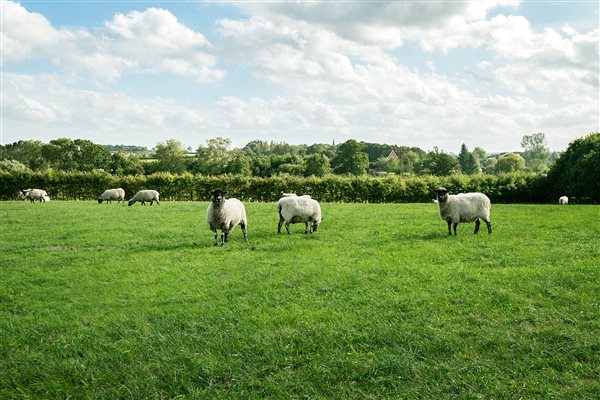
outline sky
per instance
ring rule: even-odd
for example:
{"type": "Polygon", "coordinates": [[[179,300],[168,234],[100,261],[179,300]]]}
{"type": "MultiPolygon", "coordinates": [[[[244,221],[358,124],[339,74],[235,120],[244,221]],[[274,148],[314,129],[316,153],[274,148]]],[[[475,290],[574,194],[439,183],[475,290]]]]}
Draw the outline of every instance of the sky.
{"type": "Polygon", "coordinates": [[[95,143],[139,145],[150,147],[173,138],[194,149],[216,136],[229,137],[236,148],[256,139],[294,144],[340,143],[349,139],[441,150],[458,154],[462,143],[491,152],[519,151],[522,136],[543,131],[551,150],[563,151],[572,140],[600,130],[599,1],[328,1],[165,1],[1,1],[1,143],[30,139],[46,142],[61,137],[88,139],[95,143]]]}

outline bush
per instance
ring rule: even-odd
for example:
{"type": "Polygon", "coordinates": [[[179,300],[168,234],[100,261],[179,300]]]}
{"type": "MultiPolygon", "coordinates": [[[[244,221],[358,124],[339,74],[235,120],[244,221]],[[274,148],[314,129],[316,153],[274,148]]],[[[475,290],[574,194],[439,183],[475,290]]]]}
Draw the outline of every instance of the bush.
{"type": "Polygon", "coordinates": [[[438,186],[444,186],[452,193],[479,191],[487,194],[493,202],[510,203],[542,202],[550,200],[544,190],[546,179],[543,175],[521,173],[500,175],[454,175],[446,177],[430,176],[401,177],[394,175],[381,178],[364,176],[346,177],[331,175],[320,177],[303,177],[287,175],[279,175],[271,177],[251,177],[236,175],[207,176],[186,174],[155,173],[151,175],[114,176],[103,171],[83,172],[68,172],[58,171],[36,172],[19,170],[15,171],[0,171],[0,200],[16,200],[19,189],[38,188],[46,190],[53,199],[73,200],[95,200],[105,189],[120,187],[124,189],[128,198],[141,189],[154,189],[160,192],[162,200],[195,201],[209,201],[209,191],[219,187],[229,191],[229,195],[245,201],[275,202],[281,191],[309,194],[320,201],[331,202],[371,202],[375,203],[396,202],[430,202],[438,186]]]}

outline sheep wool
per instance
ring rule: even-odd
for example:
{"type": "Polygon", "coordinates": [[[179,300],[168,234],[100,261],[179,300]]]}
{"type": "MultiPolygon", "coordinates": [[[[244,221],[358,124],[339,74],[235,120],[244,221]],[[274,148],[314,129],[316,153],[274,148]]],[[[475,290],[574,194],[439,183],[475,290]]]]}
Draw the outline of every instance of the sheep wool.
{"type": "Polygon", "coordinates": [[[118,202],[124,201],[125,193],[125,191],[121,188],[117,188],[115,189],[109,189],[103,192],[99,198],[98,199],[98,203],[103,203],[101,202],[105,201],[109,203],[113,200],[118,200],[118,202]]]}
{"type": "Polygon", "coordinates": [[[310,233],[316,232],[322,220],[320,204],[309,196],[292,196],[290,197],[282,197],[277,204],[277,209],[279,217],[278,230],[278,234],[281,234],[281,228],[284,223],[288,234],[290,234],[289,224],[305,222],[305,234],[309,232],[309,223],[310,225],[310,233]]]}
{"type": "Polygon", "coordinates": [[[218,245],[218,235],[217,230],[221,230],[221,246],[224,246],[228,241],[229,232],[235,228],[238,224],[240,225],[244,236],[244,241],[248,241],[247,232],[248,224],[244,205],[241,201],[235,198],[225,198],[228,192],[220,189],[208,192],[211,196],[211,200],[208,206],[206,216],[206,221],[210,229],[214,235],[214,246],[218,245]]]}
{"type": "Polygon", "coordinates": [[[562,205],[568,205],[568,203],[569,201],[567,196],[561,196],[559,199],[559,204],[562,205]]]}
{"type": "Polygon", "coordinates": [[[34,202],[35,200],[39,200],[39,202],[45,202],[50,201],[50,197],[48,195],[46,191],[39,189],[24,189],[26,190],[21,190],[19,194],[19,198],[23,200],[28,199],[31,201],[29,202],[34,202]]]}
{"type": "Polygon", "coordinates": [[[150,201],[150,206],[155,202],[160,205],[159,198],[159,192],[155,190],[139,190],[128,202],[128,206],[132,205],[139,201],[144,206],[146,201],[150,201]]]}
{"type": "Polygon", "coordinates": [[[479,193],[464,193],[450,196],[445,188],[442,187],[436,190],[440,217],[447,222],[449,235],[452,235],[451,228],[452,227],[456,236],[456,230],[458,223],[475,221],[475,228],[474,233],[477,234],[480,226],[480,219],[486,223],[489,235],[492,233],[490,214],[491,204],[490,200],[485,194],[479,193]]]}

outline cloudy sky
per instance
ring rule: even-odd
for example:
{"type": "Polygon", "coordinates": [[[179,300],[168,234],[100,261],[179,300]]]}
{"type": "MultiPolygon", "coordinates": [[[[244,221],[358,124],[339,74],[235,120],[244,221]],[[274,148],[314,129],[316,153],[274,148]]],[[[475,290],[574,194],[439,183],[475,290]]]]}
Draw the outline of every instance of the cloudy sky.
{"type": "Polygon", "coordinates": [[[552,150],[563,150],[571,140],[599,130],[599,7],[597,1],[546,2],[542,1],[404,1],[265,2],[29,1],[16,2],[1,0],[2,144],[24,139],[50,140],[58,137],[85,138],[101,144],[135,144],[151,147],[172,137],[193,148],[216,136],[230,137],[237,148],[254,139],[304,143],[339,143],[351,138],[365,141],[432,148],[457,153],[462,143],[492,152],[520,150],[521,136],[543,131],[552,150]]]}

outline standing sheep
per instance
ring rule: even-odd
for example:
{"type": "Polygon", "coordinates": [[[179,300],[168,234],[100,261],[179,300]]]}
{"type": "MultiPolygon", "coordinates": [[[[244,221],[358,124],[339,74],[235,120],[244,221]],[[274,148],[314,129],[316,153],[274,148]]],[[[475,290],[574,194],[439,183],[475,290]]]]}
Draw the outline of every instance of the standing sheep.
{"type": "Polygon", "coordinates": [[[559,199],[559,204],[562,205],[568,205],[568,203],[569,201],[567,196],[561,196],[559,199]]]}
{"type": "Polygon", "coordinates": [[[21,190],[19,194],[19,198],[22,200],[28,199],[32,202],[36,201],[34,200],[39,200],[39,202],[43,202],[50,201],[50,197],[48,195],[46,191],[39,189],[24,189],[26,190],[21,190]]]}
{"type": "Polygon", "coordinates": [[[225,199],[228,192],[217,189],[214,191],[210,191],[211,199],[207,209],[206,220],[210,230],[214,233],[214,246],[218,245],[218,237],[217,230],[221,230],[221,246],[228,242],[228,237],[229,233],[236,225],[240,224],[244,237],[244,241],[248,241],[247,232],[247,220],[245,208],[242,202],[234,198],[225,199]]]}
{"type": "Polygon", "coordinates": [[[289,224],[305,222],[305,235],[309,230],[308,226],[310,222],[310,233],[316,232],[322,220],[320,204],[315,200],[310,198],[310,196],[292,196],[290,197],[282,197],[277,204],[277,209],[279,216],[278,230],[277,233],[281,235],[281,228],[284,223],[288,234],[290,234],[289,224]]]}
{"type": "Polygon", "coordinates": [[[118,189],[109,189],[103,192],[101,196],[98,199],[98,203],[102,204],[103,200],[109,203],[113,200],[118,200],[119,203],[124,200],[125,195],[125,191],[121,188],[116,188],[118,189]]]}
{"type": "Polygon", "coordinates": [[[150,201],[151,206],[155,200],[160,206],[159,197],[159,192],[155,190],[139,190],[128,202],[128,206],[134,205],[139,200],[144,206],[146,201],[150,201]]]}
{"type": "Polygon", "coordinates": [[[490,218],[490,213],[491,203],[488,197],[481,193],[466,193],[454,195],[449,195],[447,189],[441,187],[436,190],[440,216],[441,219],[447,221],[449,235],[452,235],[451,226],[453,227],[454,235],[457,235],[456,230],[458,223],[475,221],[475,227],[474,234],[478,234],[481,219],[487,224],[488,234],[492,233],[490,218]]]}

